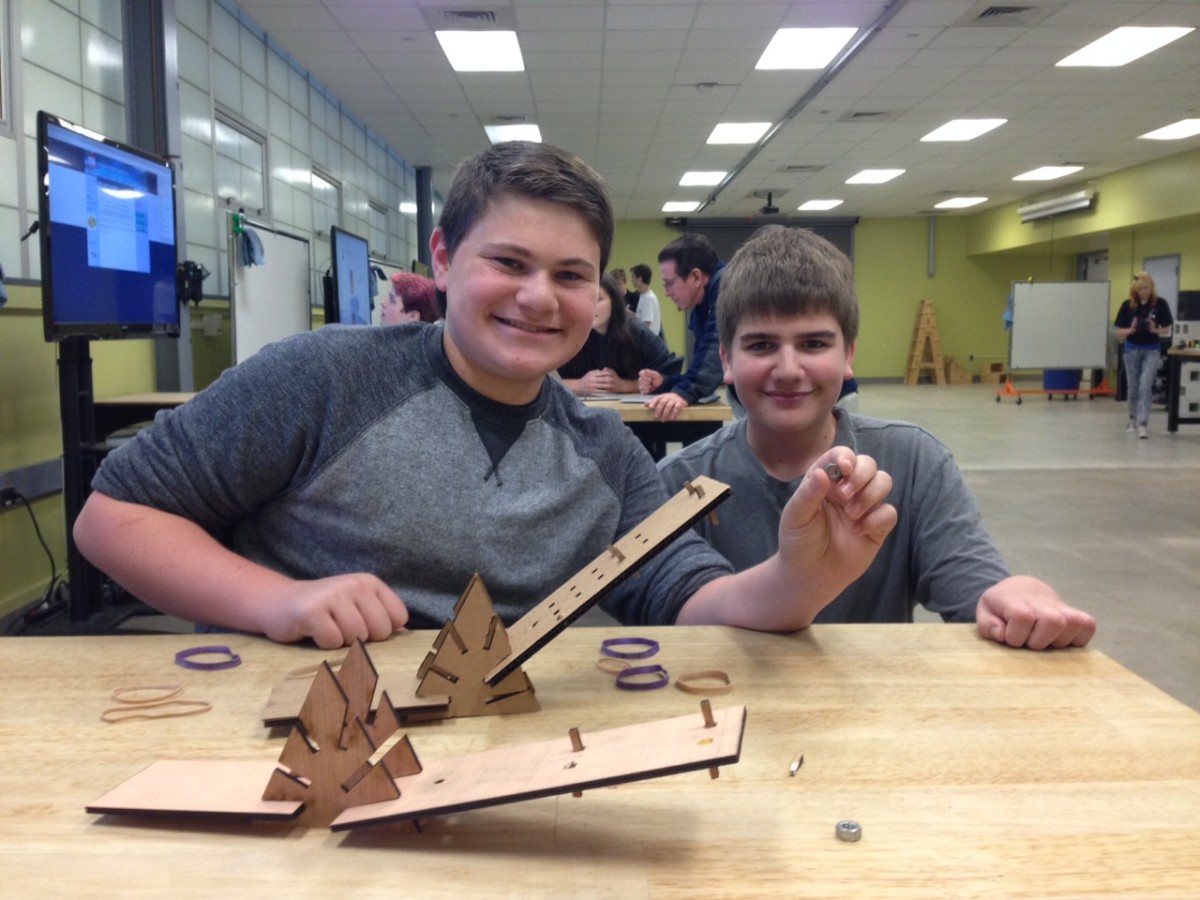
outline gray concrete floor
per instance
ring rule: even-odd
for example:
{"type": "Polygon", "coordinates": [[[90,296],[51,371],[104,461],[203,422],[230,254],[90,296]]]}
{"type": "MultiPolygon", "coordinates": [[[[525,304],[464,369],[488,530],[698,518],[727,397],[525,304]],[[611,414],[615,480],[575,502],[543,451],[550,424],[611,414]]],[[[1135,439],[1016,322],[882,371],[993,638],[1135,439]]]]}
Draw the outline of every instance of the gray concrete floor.
{"type": "MultiPolygon", "coordinates": [[[[1035,575],[1052,584],[1068,602],[1093,614],[1099,622],[1093,646],[1180,701],[1200,710],[1200,426],[1185,426],[1168,435],[1165,410],[1152,411],[1149,441],[1125,434],[1126,405],[1107,398],[1067,400],[1027,394],[1019,406],[1010,396],[997,403],[995,385],[936,386],[868,385],[861,387],[860,413],[914,422],[928,429],[952,449],[983,511],[984,519],[1014,572],[1035,575]]],[[[1037,382],[1016,386],[1038,388],[1037,382]]]]}

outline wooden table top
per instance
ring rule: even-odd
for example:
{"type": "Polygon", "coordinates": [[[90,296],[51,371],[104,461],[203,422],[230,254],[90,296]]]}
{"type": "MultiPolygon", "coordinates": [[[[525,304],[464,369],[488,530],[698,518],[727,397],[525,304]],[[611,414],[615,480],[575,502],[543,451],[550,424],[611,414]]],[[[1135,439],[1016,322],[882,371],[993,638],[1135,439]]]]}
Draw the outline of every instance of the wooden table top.
{"type": "MultiPolygon", "coordinates": [[[[675,422],[724,422],[733,418],[732,408],[727,402],[718,400],[710,403],[689,405],[681,409],[675,422]]],[[[641,403],[612,400],[583,399],[584,404],[591,408],[616,409],[624,422],[658,422],[653,412],[641,403]]]]}
{"type": "MultiPolygon", "coordinates": [[[[790,637],[719,628],[569,628],[526,663],[542,711],[412,726],[408,731],[418,755],[427,760],[565,735],[573,725],[586,732],[695,711],[699,698],[674,688],[625,693],[595,666],[601,639],[618,635],[652,636],[663,647],[655,658],[673,677],[701,669],[722,669],[734,688],[711,702],[749,708],[742,757],[713,780],[704,772],[426,819],[419,834],[404,824],[336,834],[321,828],[90,816],[84,806],[155,760],[177,758],[276,759],[286,734],[259,724],[270,688],[291,670],[336,655],[240,635],[0,638],[0,719],[4,764],[0,769],[0,876],[7,896],[283,896],[766,897],[1164,896],[1200,896],[1200,716],[1092,649],[1040,653],[1008,649],[979,639],[971,625],[816,626],[790,637]],[[211,701],[212,711],[193,717],[105,724],[100,717],[116,688],[182,684],[184,699],[211,701]],[[187,671],[174,665],[175,651],[205,643],[227,643],[243,657],[240,667],[219,671],[187,671]],[[836,841],[834,824],[847,818],[862,824],[859,843],[836,841]],[[805,761],[793,778],[787,768],[799,752],[805,761]]],[[[369,648],[379,672],[416,670],[435,633],[416,632],[369,648]]]]}

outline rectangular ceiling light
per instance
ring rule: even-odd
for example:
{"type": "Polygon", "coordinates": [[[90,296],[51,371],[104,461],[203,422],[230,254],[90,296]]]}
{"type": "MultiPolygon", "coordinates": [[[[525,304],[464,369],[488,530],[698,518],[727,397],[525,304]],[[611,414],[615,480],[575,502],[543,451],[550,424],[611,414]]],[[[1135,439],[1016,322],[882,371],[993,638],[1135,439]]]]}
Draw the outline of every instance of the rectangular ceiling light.
{"type": "Polygon", "coordinates": [[[1083,166],[1073,165],[1065,165],[1061,166],[1045,166],[1033,169],[1013,177],[1013,181],[1046,181],[1058,179],[1082,170],[1083,166]]]}
{"type": "Polygon", "coordinates": [[[901,169],[865,169],[847,179],[845,184],[878,184],[887,182],[902,174],[907,170],[901,169]]]}
{"type": "Polygon", "coordinates": [[[816,199],[807,201],[798,207],[798,211],[827,211],[840,205],[845,201],[838,199],[816,199]]]}
{"type": "Polygon", "coordinates": [[[754,67],[760,70],[815,70],[824,69],[853,37],[858,29],[850,27],[833,27],[829,28],[782,28],[778,29],[754,67]]]}
{"type": "Polygon", "coordinates": [[[1170,125],[1152,131],[1139,136],[1140,139],[1161,140],[1180,140],[1200,134],[1200,117],[1181,120],[1170,125]]]}
{"type": "Polygon", "coordinates": [[[485,126],[485,131],[491,143],[496,144],[509,141],[529,141],[541,144],[542,138],[539,126],[535,124],[509,124],[507,125],[493,125],[485,126]]]}
{"type": "Polygon", "coordinates": [[[512,31],[436,31],[436,35],[453,69],[458,72],[517,72],[525,69],[516,33],[512,31]]]}
{"type": "Polygon", "coordinates": [[[943,209],[958,209],[970,207],[987,201],[988,197],[954,197],[937,203],[934,208],[943,209]]]}
{"type": "Polygon", "coordinates": [[[920,141],[927,142],[954,141],[970,141],[1006,123],[1007,119],[997,118],[995,119],[955,119],[950,121],[922,137],[920,141]]]}
{"type": "Polygon", "coordinates": [[[1125,65],[1166,45],[1195,30],[1190,27],[1151,27],[1125,26],[1116,29],[1056,63],[1058,67],[1117,67],[1125,65]]]}
{"type": "Polygon", "coordinates": [[[725,171],[688,171],[680,178],[679,186],[718,186],[728,173],[725,171]]]}
{"type": "Polygon", "coordinates": [[[1092,189],[1086,189],[1077,192],[1019,207],[1018,212],[1023,223],[1050,217],[1078,210],[1090,208],[1095,194],[1092,189]]]}
{"type": "Polygon", "coordinates": [[[669,213],[686,213],[693,212],[700,207],[699,201],[667,201],[662,208],[662,212],[669,213]]]}
{"type": "Polygon", "coordinates": [[[718,123],[707,140],[707,144],[755,144],[770,127],[772,123],[768,122],[759,122],[737,123],[718,123]]]}

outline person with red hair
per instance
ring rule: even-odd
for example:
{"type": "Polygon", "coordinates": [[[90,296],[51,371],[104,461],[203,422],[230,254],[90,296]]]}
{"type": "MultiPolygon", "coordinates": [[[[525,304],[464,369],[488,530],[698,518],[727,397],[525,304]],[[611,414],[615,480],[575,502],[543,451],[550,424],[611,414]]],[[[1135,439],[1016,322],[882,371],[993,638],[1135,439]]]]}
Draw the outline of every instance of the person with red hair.
{"type": "Polygon", "coordinates": [[[394,273],[391,277],[392,287],[381,308],[380,320],[383,325],[400,324],[406,322],[436,322],[442,317],[437,301],[435,284],[430,277],[404,271],[394,273]]]}

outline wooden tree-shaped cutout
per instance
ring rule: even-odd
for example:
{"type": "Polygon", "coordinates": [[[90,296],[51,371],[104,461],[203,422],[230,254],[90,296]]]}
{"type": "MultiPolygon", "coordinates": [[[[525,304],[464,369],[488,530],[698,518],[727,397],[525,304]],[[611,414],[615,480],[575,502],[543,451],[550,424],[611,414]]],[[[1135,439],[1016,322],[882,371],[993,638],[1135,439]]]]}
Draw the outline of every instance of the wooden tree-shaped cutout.
{"type": "Polygon", "coordinates": [[[393,778],[420,771],[420,764],[406,737],[401,738],[376,760],[376,752],[398,729],[398,722],[385,695],[377,721],[370,727],[366,722],[378,677],[362,643],[357,641],[341,668],[341,682],[328,663],[321,663],[302,708],[298,724],[292,729],[262,797],[266,800],[299,800],[305,804],[299,823],[310,826],[328,825],[343,809],[398,798],[400,794],[393,778]]]}
{"type": "Polygon", "coordinates": [[[522,669],[517,669],[492,685],[484,681],[489,672],[510,656],[510,644],[503,624],[494,611],[492,601],[480,576],[476,573],[456,604],[453,616],[443,627],[418,671],[417,696],[450,696],[448,715],[453,717],[528,712],[540,709],[532,685],[522,669]]]}

